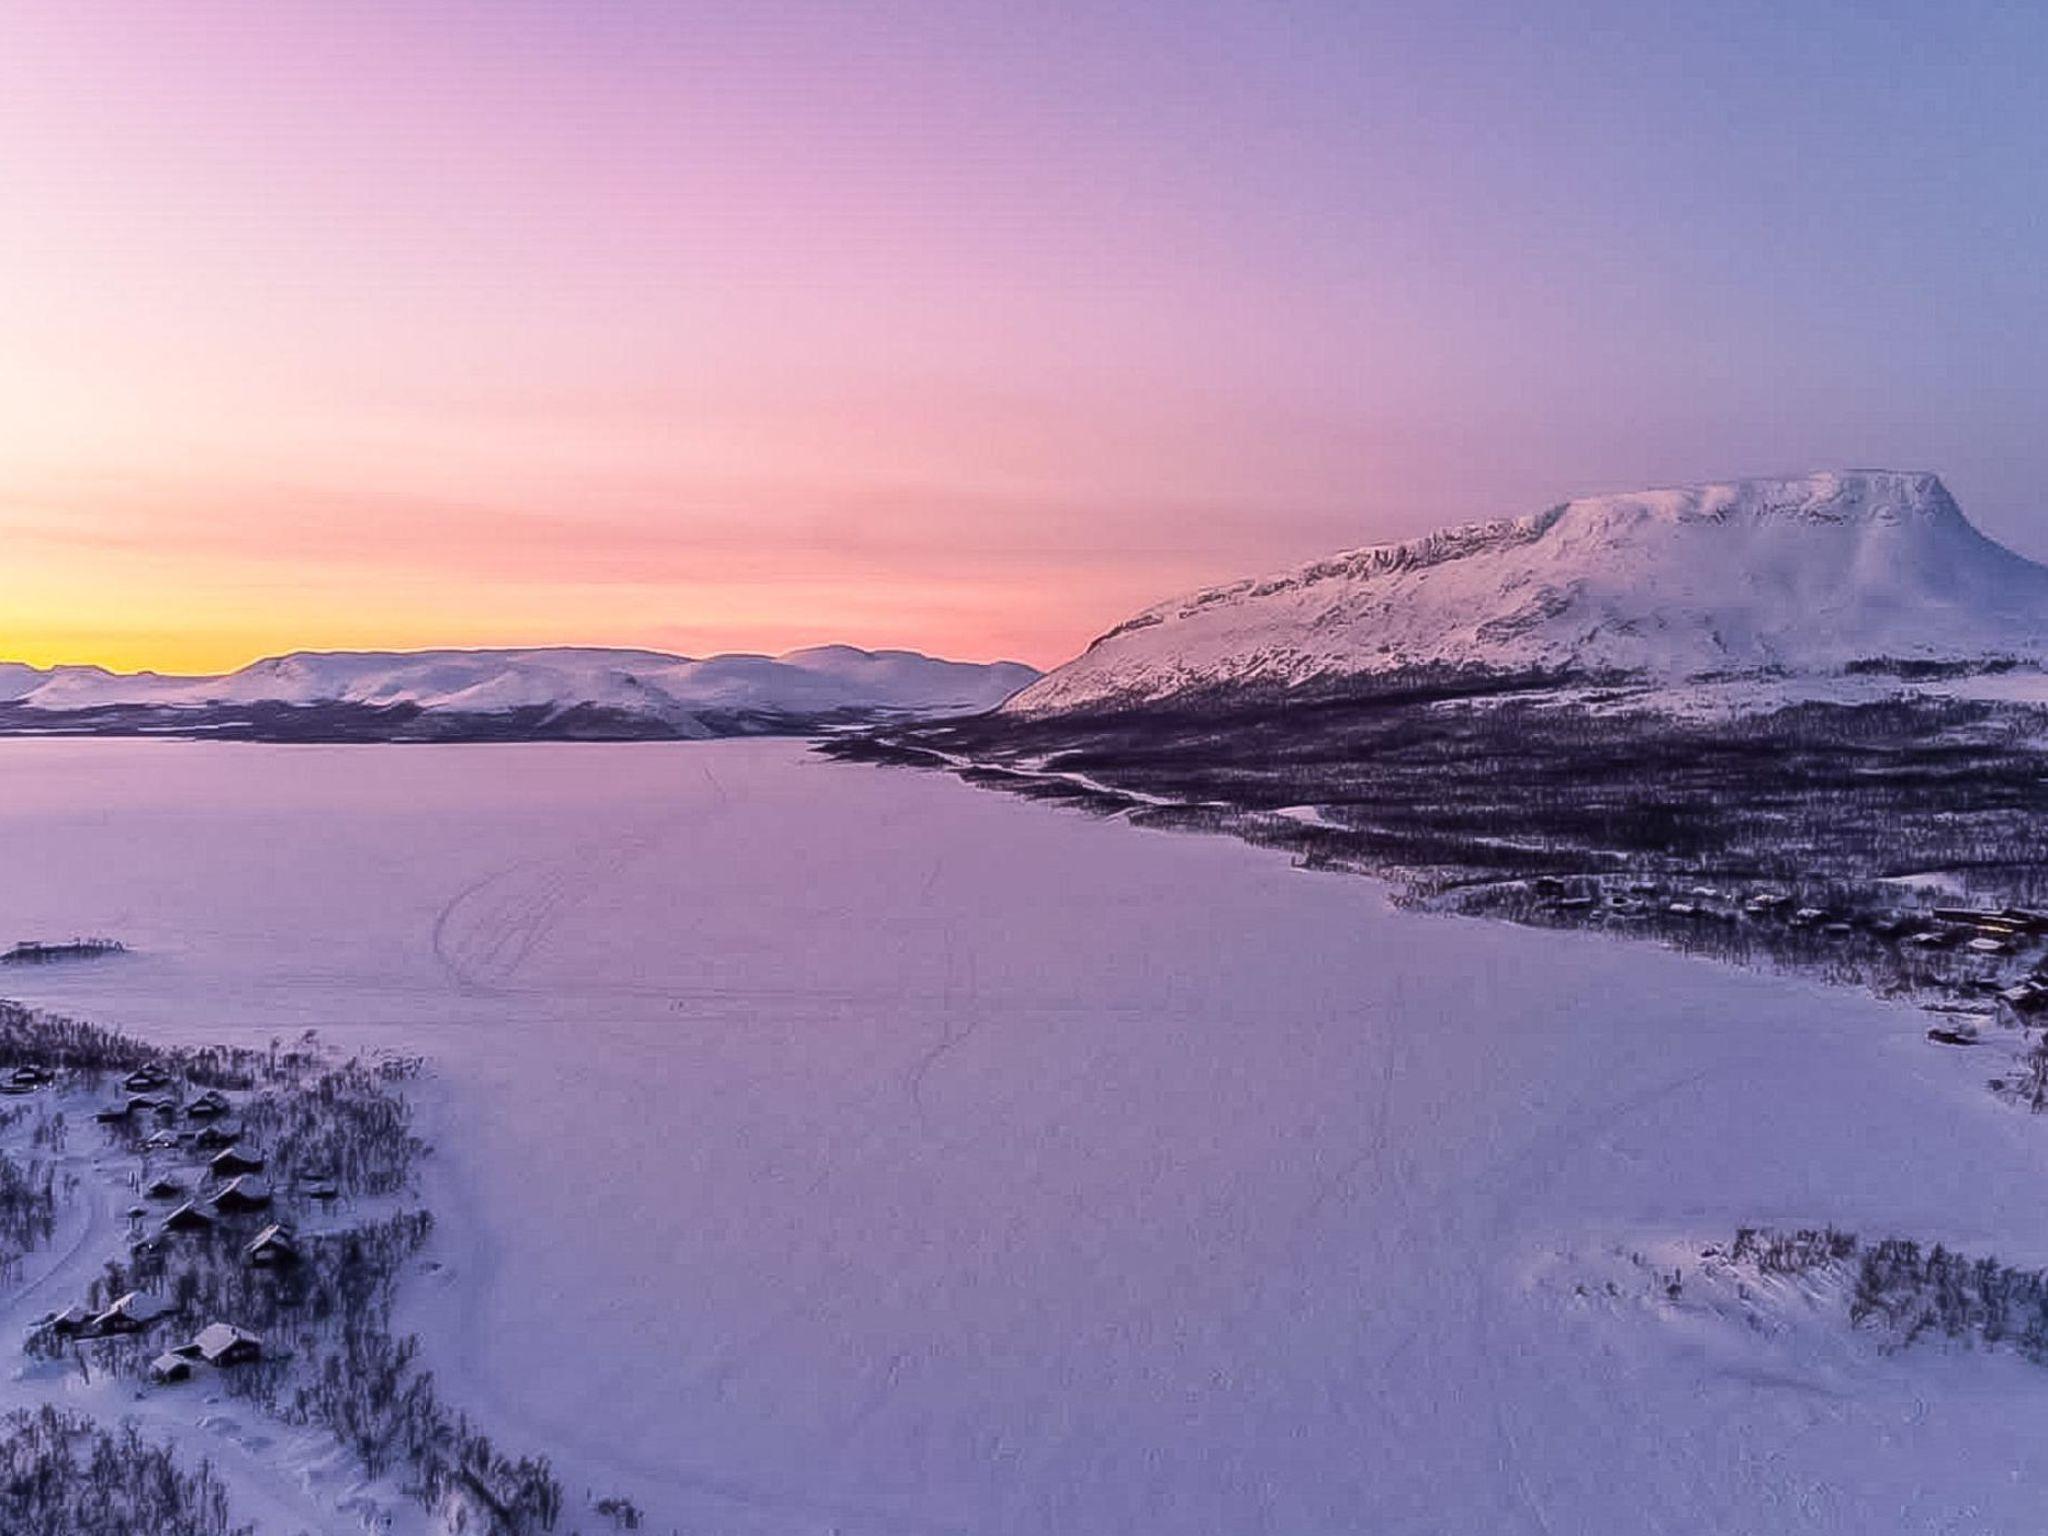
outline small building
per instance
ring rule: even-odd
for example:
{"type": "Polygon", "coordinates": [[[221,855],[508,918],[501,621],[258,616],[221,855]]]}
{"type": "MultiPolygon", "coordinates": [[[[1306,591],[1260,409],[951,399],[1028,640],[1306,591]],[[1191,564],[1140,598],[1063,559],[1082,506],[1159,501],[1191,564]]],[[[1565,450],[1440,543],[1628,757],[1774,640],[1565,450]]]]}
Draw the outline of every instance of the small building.
{"type": "Polygon", "coordinates": [[[205,1151],[231,1148],[244,1134],[242,1125],[221,1118],[205,1125],[193,1135],[193,1144],[205,1151]]]}
{"type": "Polygon", "coordinates": [[[130,1291],[118,1298],[89,1322],[88,1331],[95,1335],[110,1335],[136,1332],[158,1319],[167,1309],[161,1301],[142,1293],[130,1291]]]}
{"type": "Polygon", "coordinates": [[[216,1118],[227,1114],[231,1108],[230,1101],[217,1089],[209,1089],[186,1105],[186,1114],[193,1119],[216,1118]]]}
{"type": "Polygon", "coordinates": [[[161,1090],[169,1085],[169,1077],[153,1068],[143,1067],[131,1071],[123,1080],[123,1086],[132,1093],[149,1093],[161,1090]]]}
{"type": "Polygon", "coordinates": [[[2018,1015],[2029,1017],[2048,1011],[2048,987],[2032,981],[2026,981],[2001,990],[1997,994],[1999,1001],[2018,1015]]]}
{"type": "Polygon", "coordinates": [[[207,1230],[214,1225],[214,1218],[191,1201],[187,1201],[169,1213],[162,1224],[164,1232],[207,1230]]]}
{"type": "Polygon", "coordinates": [[[208,1325],[189,1343],[176,1351],[181,1355],[223,1368],[255,1361],[262,1356],[262,1340],[260,1336],[230,1324],[216,1321],[208,1325]]]}
{"type": "Polygon", "coordinates": [[[290,1228],[278,1223],[273,1223],[262,1230],[245,1248],[245,1256],[250,1264],[260,1267],[283,1267],[297,1262],[299,1255],[295,1237],[290,1228]]]}
{"type": "Polygon", "coordinates": [[[184,1194],[186,1187],[183,1182],[169,1174],[161,1174],[149,1182],[144,1189],[145,1195],[151,1198],[160,1199],[176,1198],[184,1194]]]}
{"type": "Polygon", "coordinates": [[[129,1120],[132,1112],[131,1104],[125,1103],[104,1106],[95,1112],[94,1117],[95,1121],[105,1124],[114,1124],[123,1123],[129,1120]]]}
{"type": "Polygon", "coordinates": [[[210,1171],[217,1176],[227,1178],[245,1174],[261,1172],[266,1164],[262,1156],[246,1151],[238,1146],[230,1146],[213,1157],[208,1164],[210,1171]]]}
{"type": "Polygon", "coordinates": [[[76,1337],[86,1332],[92,1324],[93,1316],[83,1305],[74,1304],[51,1316],[44,1325],[51,1332],[60,1337],[76,1337]]]}
{"type": "Polygon", "coordinates": [[[193,1373],[193,1361],[176,1353],[166,1351],[151,1361],[148,1371],[151,1381],[161,1386],[189,1380],[193,1373]]]}
{"type": "Polygon", "coordinates": [[[232,1179],[213,1196],[211,1202],[217,1211],[228,1213],[245,1212],[263,1209],[271,1203],[271,1193],[266,1183],[258,1177],[243,1175],[232,1179]]]}

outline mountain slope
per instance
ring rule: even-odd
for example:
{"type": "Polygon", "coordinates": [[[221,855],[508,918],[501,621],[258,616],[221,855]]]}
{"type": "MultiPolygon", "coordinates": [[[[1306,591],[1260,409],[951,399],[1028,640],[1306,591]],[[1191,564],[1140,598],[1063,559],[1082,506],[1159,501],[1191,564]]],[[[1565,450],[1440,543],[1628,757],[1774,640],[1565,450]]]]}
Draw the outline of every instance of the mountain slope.
{"type": "Polygon", "coordinates": [[[1756,672],[1830,673],[1876,659],[1967,664],[2048,656],[2048,571],[1977,533],[1933,474],[1848,470],[1572,500],[1531,517],[1446,530],[1415,541],[1356,550],[1267,578],[1237,582],[1166,602],[1107,632],[1082,655],[1009,700],[1005,712],[1028,715],[1125,706],[1183,695],[1245,689],[1294,690],[1419,669],[1679,679],[1756,672]]]}
{"type": "Polygon", "coordinates": [[[375,734],[378,721],[403,723],[410,732],[426,719],[436,735],[581,733],[704,736],[802,726],[828,718],[882,715],[940,715],[989,709],[1039,674],[1019,663],[961,664],[906,651],[868,652],[845,646],[826,646],[770,656],[735,654],[693,659],[650,651],[584,648],[297,653],[266,659],[230,674],[201,677],[119,674],[86,665],[41,670],[0,663],[0,729],[18,731],[67,727],[149,730],[245,727],[259,716],[277,730],[346,721],[350,734],[375,734]]]}

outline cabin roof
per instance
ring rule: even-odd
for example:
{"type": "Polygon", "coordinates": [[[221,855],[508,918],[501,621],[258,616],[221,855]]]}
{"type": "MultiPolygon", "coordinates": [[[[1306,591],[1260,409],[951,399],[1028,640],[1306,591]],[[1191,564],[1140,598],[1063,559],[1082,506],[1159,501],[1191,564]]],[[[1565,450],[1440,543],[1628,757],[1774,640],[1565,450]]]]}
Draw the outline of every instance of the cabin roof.
{"type": "Polygon", "coordinates": [[[190,1347],[209,1362],[215,1360],[240,1343],[261,1347],[262,1341],[260,1336],[231,1324],[216,1321],[204,1328],[193,1339],[190,1347]]]}
{"type": "Polygon", "coordinates": [[[124,1319],[139,1322],[151,1321],[168,1309],[158,1298],[140,1292],[130,1291],[117,1298],[100,1313],[97,1320],[124,1319]]]}

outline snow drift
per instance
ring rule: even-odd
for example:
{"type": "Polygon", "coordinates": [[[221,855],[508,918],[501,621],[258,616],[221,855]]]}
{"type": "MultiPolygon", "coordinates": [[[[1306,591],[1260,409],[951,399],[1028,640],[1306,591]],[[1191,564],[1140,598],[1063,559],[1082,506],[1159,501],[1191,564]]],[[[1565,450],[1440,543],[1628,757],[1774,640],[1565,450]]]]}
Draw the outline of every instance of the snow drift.
{"type": "Polygon", "coordinates": [[[1007,703],[1009,713],[1050,714],[1242,689],[1292,690],[1420,669],[1680,680],[1743,673],[1837,673],[1861,663],[1987,664],[2015,660],[2036,664],[2048,650],[2048,571],[1978,533],[1932,473],[1845,471],[1602,496],[1568,502],[1532,516],[1445,530],[1414,541],[1358,549],[1270,577],[1241,581],[1166,602],[1127,621],[1007,703]]]}

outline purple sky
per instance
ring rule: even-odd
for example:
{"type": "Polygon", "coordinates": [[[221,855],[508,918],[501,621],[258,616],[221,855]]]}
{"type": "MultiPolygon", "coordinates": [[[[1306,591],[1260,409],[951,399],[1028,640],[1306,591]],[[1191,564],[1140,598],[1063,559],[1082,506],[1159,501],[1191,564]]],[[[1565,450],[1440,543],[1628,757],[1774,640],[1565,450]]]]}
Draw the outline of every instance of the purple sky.
{"type": "Polygon", "coordinates": [[[1985,530],[2040,558],[2048,387],[2046,10],[1997,5],[741,4],[0,1],[0,540],[0,654],[133,665],[222,667],[291,646],[615,642],[697,651],[845,640],[1055,663],[1135,607],[1186,586],[1594,490],[1856,463],[1937,468],[1985,530]]]}

